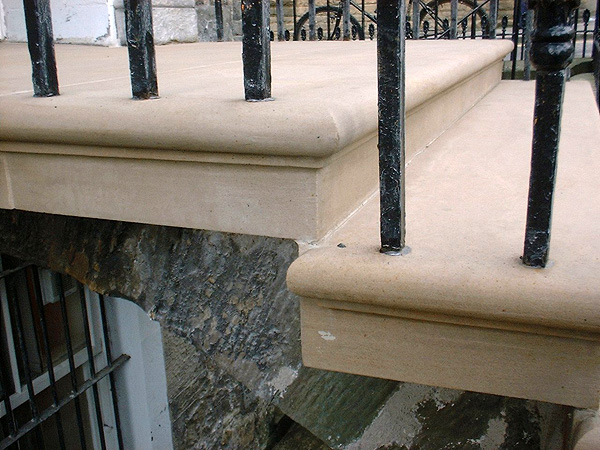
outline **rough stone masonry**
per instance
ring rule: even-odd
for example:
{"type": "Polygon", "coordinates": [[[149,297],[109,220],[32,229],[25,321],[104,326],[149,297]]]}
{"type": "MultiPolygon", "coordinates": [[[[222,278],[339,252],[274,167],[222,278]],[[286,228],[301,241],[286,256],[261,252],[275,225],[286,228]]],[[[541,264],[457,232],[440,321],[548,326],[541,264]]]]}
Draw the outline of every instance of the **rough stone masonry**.
{"type": "Polygon", "coordinates": [[[550,404],[423,386],[304,368],[301,362],[298,299],[286,289],[285,278],[288,266],[298,256],[298,245],[292,240],[16,211],[0,210],[0,252],[73,276],[96,292],[132,300],[161,324],[175,449],[432,449],[558,449],[569,436],[573,409],[550,404]]]}

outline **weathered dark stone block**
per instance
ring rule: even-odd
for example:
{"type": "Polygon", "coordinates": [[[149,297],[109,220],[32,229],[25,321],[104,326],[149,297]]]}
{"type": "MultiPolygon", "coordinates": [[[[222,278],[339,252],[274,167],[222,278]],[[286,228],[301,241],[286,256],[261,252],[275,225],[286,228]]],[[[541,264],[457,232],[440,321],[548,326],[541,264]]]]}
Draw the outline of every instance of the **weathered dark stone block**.
{"type": "Polygon", "coordinates": [[[365,449],[553,449],[569,432],[570,409],[549,404],[414,385],[305,368],[301,365],[299,310],[298,299],[286,289],[285,277],[288,267],[298,254],[297,244],[290,240],[25,212],[0,210],[0,252],[70,275],[100,293],[130,299],[161,323],[167,371],[168,393],[175,449],[322,449],[327,447],[352,450],[365,449]]]}

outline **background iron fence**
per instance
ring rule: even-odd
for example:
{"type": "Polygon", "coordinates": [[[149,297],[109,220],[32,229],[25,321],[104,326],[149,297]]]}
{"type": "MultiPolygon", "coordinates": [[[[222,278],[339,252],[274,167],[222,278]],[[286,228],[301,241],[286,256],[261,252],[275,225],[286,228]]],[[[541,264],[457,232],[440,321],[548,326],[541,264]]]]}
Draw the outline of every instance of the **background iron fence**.
{"type": "MultiPolygon", "coordinates": [[[[511,39],[515,45],[510,57],[512,64],[509,78],[516,79],[518,65],[524,79],[531,79],[530,44],[533,25],[533,12],[529,9],[527,0],[515,0],[511,3],[498,0],[410,0],[406,7],[406,39],[511,39]]],[[[274,13],[271,20],[270,40],[298,40],[303,41],[376,39],[377,27],[377,10],[374,0],[342,0],[338,1],[293,0],[286,17],[283,0],[276,0],[274,13]]],[[[585,8],[577,8],[570,14],[570,24],[574,29],[573,42],[575,49],[574,58],[588,58],[593,56],[594,36],[598,35],[599,21],[595,18],[600,4],[597,0],[595,11],[585,8]]]]}

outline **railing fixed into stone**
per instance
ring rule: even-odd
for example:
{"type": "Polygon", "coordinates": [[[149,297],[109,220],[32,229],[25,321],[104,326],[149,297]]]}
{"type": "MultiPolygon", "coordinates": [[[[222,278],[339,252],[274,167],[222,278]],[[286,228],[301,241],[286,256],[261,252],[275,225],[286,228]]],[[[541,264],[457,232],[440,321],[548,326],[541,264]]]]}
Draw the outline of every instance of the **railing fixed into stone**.
{"type": "MultiPolygon", "coordinates": [[[[531,60],[537,70],[531,169],[525,242],[522,260],[528,266],[545,267],[548,258],[553,195],[555,180],[562,105],[567,66],[574,57],[574,29],[570,22],[571,13],[580,0],[531,0],[530,4],[535,14],[534,30],[531,37],[531,60]]],[[[396,255],[406,251],[405,238],[405,67],[406,7],[405,0],[377,0],[378,20],[377,46],[378,58],[378,136],[380,179],[380,222],[381,252],[396,255]]],[[[271,96],[271,72],[269,22],[269,0],[242,0],[243,60],[245,98],[248,102],[269,100],[271,96]]],[[[158,95],[150,0],[125,0],[126,27],[133,97],[137,99],[150,99],[158,95]]],[[[25,12],[33,72],[34,95],[39,96],[59,95],[51,25],[49,0],[25,0],[25,12]]],[[[598,32],[595,38],[596,75],[598,73],[598,32]]]]}

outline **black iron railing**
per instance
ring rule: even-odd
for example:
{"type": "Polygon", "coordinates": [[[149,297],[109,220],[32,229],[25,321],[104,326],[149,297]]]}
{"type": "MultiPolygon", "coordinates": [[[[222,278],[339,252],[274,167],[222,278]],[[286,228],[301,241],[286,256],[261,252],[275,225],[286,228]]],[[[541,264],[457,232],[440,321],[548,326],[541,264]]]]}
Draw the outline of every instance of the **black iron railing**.
{"type": "MultiPolygon", "coordinates": [[[[486,0],[478,4],[475,0],[434,0],[428,3],[416,0],[409,5],[399,0],[377,0],[377,17],[365,11],[364,2],[359,6],[352,0],[342,0],[340,7],[326,4],[327,38],[365,38],[355,29],[368,19],[378,25],[378,30],[370,27],[369,37],[377,36],[378,58],[379,134],[381,208],[381,251],[387,253],[401,253],[405,246],[404,173],[404,48],[406,36],[420,37],[420,30],[405,19],[408,10],[416,23],[418,17],[423,24],[423,37],[427,37],[429,32],[425,18],[431,16],[434,20],[433,37],[459,38],[459,26],[464,38],[471,18],[471,38],[477,37],[476,18],[481,17],[480,38],[498,36],[496,19],[498,0],[486,0]],[[440,21],[440,8],[448,2],[451,17],[440,21]],[[361,22],[348,13],[350,6],[361,9],[361,22]],[[464,17],[459,18],[459,3],[469,8],[464,17]],[[336,15],[334,23],[329,22],[334,11],[336,15]]],[[[513,74],[518,52],[526,53],[525,49],[531,47],[531,62],[538,68],[535,118],[528,216],[523,260],[525,264],[540,267],[545,266],[549,245],[551,212],[560,125],[562,98],[567,65],[572,61],[577,43],[577,0],[532,0],[533,15],[522,10],[521,0],[515,0],[511,38],[516,43],[513,55],[513,74]],[[519,44],[521,23],[525,28],[524,45],[519,44]]],[[[245,97],[248,101],[269,100],[271,95],[270,17],[269,0],[242,0],[243,62],[245,97]]],[[[158,96],[150,7],[150,0],[126,0],[127,40],[129,50],[133,98],[146,99],[158,96]]],[[[58,95],[48,0],[25,2],[32,63],[35,95],[58,95]]],[[[318,39],[325,32],[320,26],[315,30],[317,14],[322,11],[310,0],[308,15],[308,39],[318,39]]],[[[598,15],[596,10],[593,47],[597,86],[599,68],[598,15]]],[[[583,11],[584,26],[581,37],[583,48],[587,48],[590,14],[583,11]]],[[[501,38],[507,37],[508,17],[501,18],[501,38]]],[[[278,29],[278,38],[285,38],[285,30],[278,29]]],[[[277,15],[281,14],[282,8],[277,7],[277,15]]],[[[294,8],[294,21],[298,17],[294,8]]],[[[278,25],[284,23],[279,16],[278,25]]]]}
{"type": "Polygon", "coordinates": [[[533,65],[537,70],[531,167],[525,240],[522,260],[525,265],[536,267],[545,267],[547,263],[550,240],[553,195],[557,168],[557,161],[563,96],[567,72],[567,67],[574,57],[574,39],[575,31],[570,19],[573,9],[578,6],[579,0],[569,0],[549,2],[542,0],[529,0],[535,12],[535,22],[534,31],[531,37],[531,57],[533,65]]]}
{"type": "MultiPolygon", "coordinates": [[[[406,9],[406,39],[511,39],[514,44],[514,49],[510,56],[510,78],[515,79],[519,75],[517,61],[523,61],[522,78],[529,81],[531,74],[530,56],[529,52],[530,38],[533,27],[533,12],[527,8],[528,0],[514,0],[511,14],[499,14],[499,0],[409,0],[406,9]]],[[[346,40],[376,39],[378,25],[374,1],[365,4],[365,0],[342,0],[335,2],[322,0],[318,3],[312,0],[308,0],[308,8],[302,8],[296,3],[301,0],[293,0],[293,22],[284,17],[284,6],[278,7],[276,14],[277,40],[346,40]]],[[[584,58],[592,56],[593,36],[599,25],[598,20],[593,20],[590,10],[575,8],[570,15],[569,20],[574,29],[573,42],[575,49],[575,57],[584,58]]],[[[276,37],[271,33],[272,41],[276,37]]]]}

